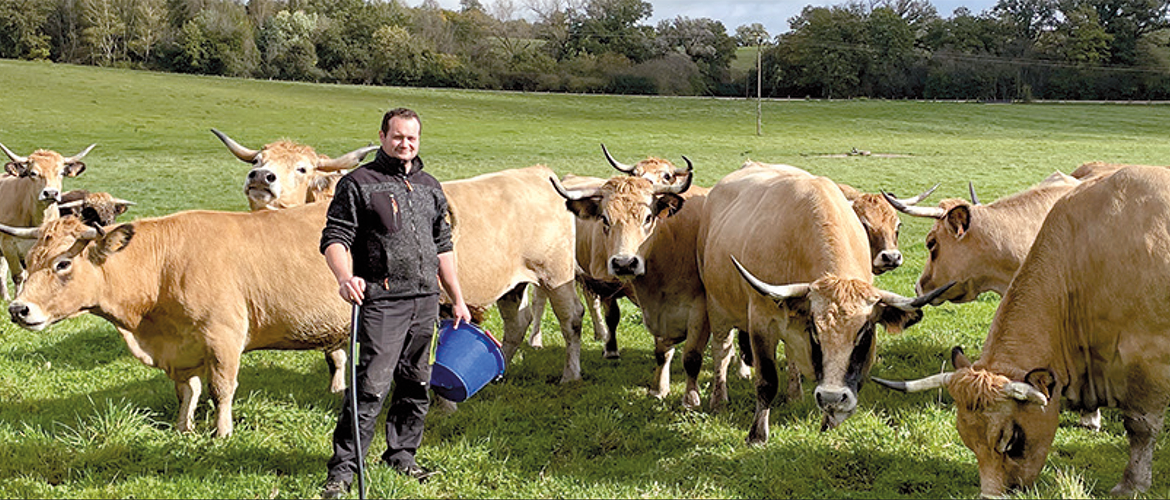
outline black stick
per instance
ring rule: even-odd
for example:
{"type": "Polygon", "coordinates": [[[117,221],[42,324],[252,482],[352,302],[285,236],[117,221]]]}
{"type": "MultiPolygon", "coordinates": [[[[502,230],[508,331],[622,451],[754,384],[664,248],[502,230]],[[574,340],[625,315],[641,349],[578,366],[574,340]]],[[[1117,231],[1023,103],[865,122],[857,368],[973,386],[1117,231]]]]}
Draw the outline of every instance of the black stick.
{"type": "Polygon", "coordinates": [[[365,500],[364,461],[364,450],[362,446],[360,434],[360,422],[357,401],[357,377],[356,373],[359,355],[357,337],[360,306],[355,302],[352,308],[350,350],[350,365],[349,396],[353,420],[353,432],[356,449],[358,494],[360,500],[365,500]]]}

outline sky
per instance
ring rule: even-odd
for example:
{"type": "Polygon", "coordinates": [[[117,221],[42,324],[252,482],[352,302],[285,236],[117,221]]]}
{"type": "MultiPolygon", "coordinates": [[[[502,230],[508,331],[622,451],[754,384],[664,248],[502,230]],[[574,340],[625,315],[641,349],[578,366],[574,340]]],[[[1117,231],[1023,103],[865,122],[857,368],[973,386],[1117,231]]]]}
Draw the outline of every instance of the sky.
{"type": "MultiPolygon", "coordinates": [[[[660,21],[682,16],[692,18],[708,18],[720,21],[732,36],[738,26],[760,22],[772,36],[789,31],[788,19],[798,15],[806,5],[827,6],[844,4],[846,0],[646,0],[653,6],[653,15],[644,24],[655,26],[660,21]]],[[[965,6],[975,15],[995,5],[995,0],[930,0],[941,17],[949,18],[957,7],[965,6]]],[[[444,9],[459,10],[459,0],[438,0],[444,9]]],[[[512,0],[517,7],[519,17],[531,18],[522,6],[524,0],[512,0]]],[[[423,0],[405,0],[407,5],[418,6],[423,0]]],[[[480,0],[481,4],[489,9],[494,0],[480,0]]]]}

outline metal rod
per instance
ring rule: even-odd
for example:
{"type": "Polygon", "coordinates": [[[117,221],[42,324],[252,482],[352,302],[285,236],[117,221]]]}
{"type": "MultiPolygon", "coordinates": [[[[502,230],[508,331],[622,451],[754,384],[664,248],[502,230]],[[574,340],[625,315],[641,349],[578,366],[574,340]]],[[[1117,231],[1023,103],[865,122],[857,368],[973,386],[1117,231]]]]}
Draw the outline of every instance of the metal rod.
{"type": "Polygon", "coordinates": [[[358,332],[360,306],[354,302],[352,309],[350,347],[350,362],[349,371],[350,375],[349,386],[349,397],[352,415],[354,441],[356,448],[357,482],[359,499],[365,500],[366,494],[364,472],[364,451],[361,440],[360,431],[360,422],[357,401],[357,376],[356,372],[359,359],[357,336],[358,332]]]}

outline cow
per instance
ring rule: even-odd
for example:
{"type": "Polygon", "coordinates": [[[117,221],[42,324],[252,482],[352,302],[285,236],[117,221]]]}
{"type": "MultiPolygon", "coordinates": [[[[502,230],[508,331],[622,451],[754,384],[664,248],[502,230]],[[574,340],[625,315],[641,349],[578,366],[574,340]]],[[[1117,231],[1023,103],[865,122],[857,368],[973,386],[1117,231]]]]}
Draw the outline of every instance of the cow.
{"type": "MultiPolygon", "coordinates": [[[[55,205],[60,199],[64,178],[80,175],[87,167],[81,160],[97,145],[92,144],[74,156],[64,157],[55,151],[39,149],[27,156],[17,155],[1,143],[0,147],[10,160],[5,166],[5,174],[0,177],[0,224],[21,227],[39,226],[43,222],[57,218],[59,214],[55,205]]],[[[10,274],[18,294],[24,281],[23,261],[27,246],[19,240],[0,234],[0,252],[4,258],[0,260],[0,299],[7,300],[11,298],[8,288],[3,282],[4,276],[10,274]]]]}
{"type": "Polygon", "coordinates": [[[1062,397],[1070,408],[1091,412],[1100,407],[1119,407],[1130,444],[1129,461],[1112,495],[1131,496],[1150,487],[1152,454],[1170,399],[1170,316],[1165,315],[1165,299],[1170,293],[1170,173],[1165,168],[1133,166],[1085,183],[1054,204],[1038,233],[1030,251],[998,306],[979,360],[972,365],[959,348],[952,351],[953,371],[913,381],[874,380],[897,390],[916,391],[945,387],[956,402],[958,434],[978,459],[981,495],[998,498],[1011,490],[1032,485],[1042,469],[1057,428],[1062,397]]]}
{"type": "MultiPolygon", "coordinates": [[[[897,332],[922,319],[921,308],[941,291],[912,299],[874,287],[867,240],[863,228],[836,183],[790,166],[748,165],[725,176],[710,190],[701,219],[697,249],[700,274],[706,293],[710,332],[714,332],[713,358],[716,366],[710,405],[719,407],[727,401],[726,377],[732,328],[748,333],[758,394],[755,415],[746,439],[750,445],[767,442],[769,409],[779,385],[775,356],[779,341],[785,342],[785,352],[802,374],[816,381],[815,398],[823,413],[822,430],[835,427],[856,410],[858,390],[873,361],[876,352],[875,323],[881,323],[889,332],[897,332]]],[[[789,384],[789,398],[801,398],[800,377],[793,374],[789,384]]]]}
{"type": "MultiPolygon", "coordinates": [[[[872,271],[874,275],[879,275],[899,267],[903,261],[903,256],[898,247],[898,239],[901,223],[893,206],[879,193],[864,193],[847,184],[837,183],[866,232],[872,261],[872,271]]],[[[897,200],[904,206],[914,206],[930,195],[938,188],[939,184],[935,185],[915,197],[897,200]]],[[[771,164],[747,160],[740,168],[756,165],[760,165],[783,169],[790,166],[779,164],[771,164]]]]}
{"type": "Polygon", "coordinates": [[[953,281],[957,284],[937,300],[962,303],[974,300],[982,293],[990,291],[1002,295],[1029,249],[1046,215],[1054,203],[1082,182],[1058,171],[1031,188],[985,205],[978,203],[972,187],[973,202],[952,198],[941,201],[937,207],[917,207],[904,205],[890,195],[886,199],[898,210],[909,215],[936,219],[925,240],[928,257],[916,286],[917,293],[936,288],[944,283],[953,281]]]}
{"type": "Polygon", "coordinates": [[[0,231],[19,237],[38,237],[28,256],[29,277],[24,288],[8,306],[13,323],[36,332],[54,323],[88,311],[110,322],[121,334],[131,353],[142,363],[164,370],[174,383],[180,402],[177,431],[193,431],[194,413],[205,378],[215,401],[217,437],[233,433],[232,406],[242,352],[260,349],[336,350],[348,339],[350,306],[336,294],[336,282],[317,249],[328,204],[319,203],[285,210],[252,212],[185,211],[163,217],[142,219],[108,228],[94,228],[73,217],[58,218],[38,228],[0,227],[0,231]]]}
{"type": "MultiPolygon", "coordinates": [[[[605,238],[598,220],[589,220],[578,218],[576,228],[576,243],[578,271],[577,277],[587,304],[594,330],[594,338],[605,343],[603,355],[606,359],[616,359],[620,357],[616,339],[616,329],[620,320],[621,313],[617,300],[624,297],[634,300],[630,287],[608,273],[605,267],[606,251],[601,242],[605,238]]],[[[649,157],[632,165],[622,163],[613,158],[605,145],[601,144],[602,151],[609,164],[615,169],[628,175],[642,177],[657,185],[668,186],[691,182],[693,164],[684,156],[688,166],[686,169],[675,167],[670,161],[656,157],[649,157]]],[[[535,320],[530,342],[535,348],[541,344],[540,320],[543,311],[545,298],[537,289],[533,296],[532,309],[535,320]]],[[[567,188],[599,188],[607,179],[568,175],[560,180],[567,188]]]]}
{"type": "Polygon", "coordinates": [[[244,147],[225,134],[213,128],[211,130],[239,160],[254,165],[247,175],[244,190],[251,210],[276,209],[294,207],[305,203],[330,199],[333,187],[340,178],[342,171],[357,166],[366,155],[377,150],[381,146],[373,145],[359,148],[334,159],[318,154],[312,147],[287,140],[281,140],[268,144],[257,150],[244,147]]]}
{"type": "Polygon", "coordinates": [[[642,177],[618,176],[608,180],[601,187],[566,189],[554,178],[550,179],[566,202],[567,208],[580,220],[600,226],[601,233],[595,242],[591,262],[595,267],[593,272],[615,277],[632,287],[648,331],[654,336],[656,368],[651,395],[661,399],[669,395],[670,367],[675,345],[684,342],[684,367],[687,373],[687,382],[682,404],[689,409],[700,405],[697,378],[709,336],[705,309],[706,300],[695,256],[695,244],[707,188],[690,187],[690,175],[683,184],[656,184],[642,177]]]}
{"type": "Polygon", "coordinates": [[[580,379],[580,333],[584,310],[575,290],[575,223],[572,215],[563,209],[563,201],[547,180],[556,174],[547,166],[537,165],[524,168],[507,170],[441,183],[449,205],[452,237],[463,296],[469,306],[485,307],[496,304],[504,326],[503,354],[509,364],[522,342],[533,318],[530,308],[523,306],[527,284],[537,285],[550,300],[565,340],[566,358],[560,381],[564,383],[580,379]]]}
{"type": "Polygon", "coordinates": [[[108,193],[100,192],[90,192],[86,190],[72,190],[61,196],[61,201],[57,205],[60,217],[75,216],[87,224],[97,226],[106,226],[115,224],[117,217],[125,212],[136,203],[114,197],[108,193]]]}
{"type": "MultiPolygon", "coordinates": [[[[1082,180],[1088,180],[1092,178],[1106,176],[1128,166],[1150,166],[1146,165],[1123,164],[1096,161],[1084,163],[1069,173],[1071,177],[1082,180]]],[[[1164,165],[1159,168],[1167,168],[1164,165]]]]}

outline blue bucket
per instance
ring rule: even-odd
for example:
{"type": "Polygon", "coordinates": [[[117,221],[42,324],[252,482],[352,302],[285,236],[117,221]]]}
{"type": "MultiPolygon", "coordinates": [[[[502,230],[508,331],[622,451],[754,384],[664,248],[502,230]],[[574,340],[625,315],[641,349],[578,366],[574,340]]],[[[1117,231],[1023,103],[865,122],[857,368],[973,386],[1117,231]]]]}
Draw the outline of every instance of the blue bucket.
{"type": "Polygon", "coordinates": [[[476,326],[464,322],[457,328],[453,328],[453,320],[443,319],[438,334],[438,343],[431,375],[431,384],[435,393],[453,402],[461,402],[473,395],[489,383],[503,375],[505,368],[505,361],[498,342],[490,334],[476,326]]]}

